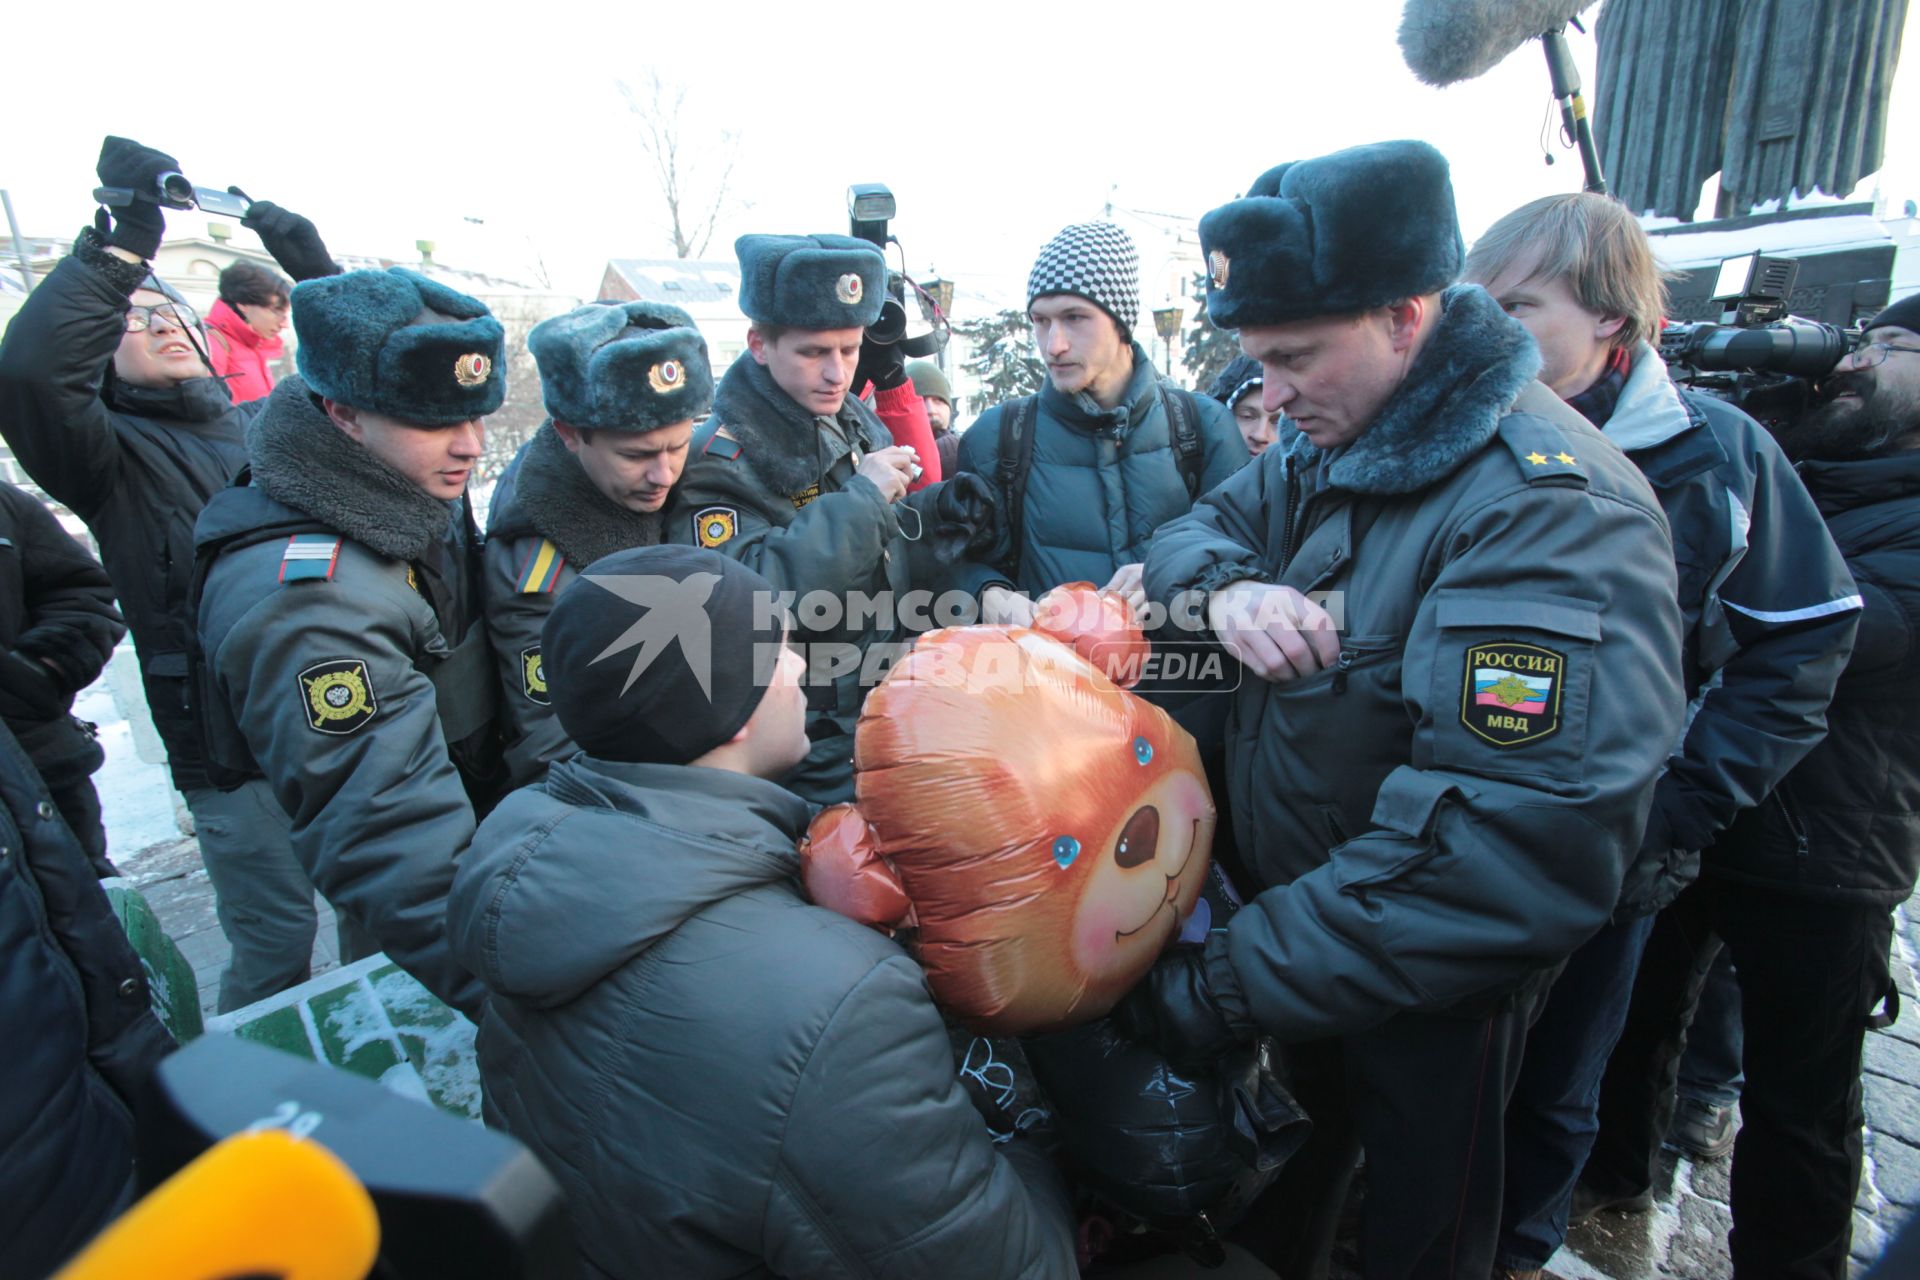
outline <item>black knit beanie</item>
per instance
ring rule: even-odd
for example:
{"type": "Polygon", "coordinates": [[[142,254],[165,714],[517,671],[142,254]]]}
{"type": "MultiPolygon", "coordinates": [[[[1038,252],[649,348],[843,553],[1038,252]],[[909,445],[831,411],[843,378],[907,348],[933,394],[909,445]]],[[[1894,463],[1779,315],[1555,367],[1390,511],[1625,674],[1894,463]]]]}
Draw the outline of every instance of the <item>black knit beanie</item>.
{"type": "Polygon", "coordinates": [[[710,550],[679,546],[657,546],[621,551],[594,561],[558,597],[543,630],[543,660],[552,706],[568,736],[588,754],[618,762],[687,764],[731,739],[753,714],[770,683],[785,636],[785,617],[772,586],[760,574],[710,550]]]}

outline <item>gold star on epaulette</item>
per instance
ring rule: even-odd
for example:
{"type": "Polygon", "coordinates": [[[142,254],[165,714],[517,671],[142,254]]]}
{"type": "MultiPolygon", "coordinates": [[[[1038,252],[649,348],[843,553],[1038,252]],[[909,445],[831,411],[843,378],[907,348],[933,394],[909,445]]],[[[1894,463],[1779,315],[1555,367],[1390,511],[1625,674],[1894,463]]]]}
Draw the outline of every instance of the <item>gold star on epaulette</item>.
{"type": "Polygon", "coordinates": [[[1556,460],[1565,465],[1573,465],[1577,462],[1573,456],[1564,451],[1556,455],[1556,460]]]}
{"type": "Polygon", "coordinates": [[[1544,465],[1548,462],[1548,458],[1536,451],[1526,454],[1526,460],[1533,465],[1544,465]]]}

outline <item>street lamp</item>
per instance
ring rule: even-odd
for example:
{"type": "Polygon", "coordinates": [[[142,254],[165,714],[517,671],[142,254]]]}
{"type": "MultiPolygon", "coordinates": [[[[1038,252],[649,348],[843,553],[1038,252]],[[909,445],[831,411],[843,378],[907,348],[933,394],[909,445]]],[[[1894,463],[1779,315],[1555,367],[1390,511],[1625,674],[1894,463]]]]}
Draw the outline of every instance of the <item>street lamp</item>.
{"type": "Polygon", "coordinates": [[[1155,329],[1163,343],[1163,361],[1164,371],[1171,377],[1171,342],[1178,333],[1184,314],[1184,306],[1170,305],[1153,311],[1155,329]]]}

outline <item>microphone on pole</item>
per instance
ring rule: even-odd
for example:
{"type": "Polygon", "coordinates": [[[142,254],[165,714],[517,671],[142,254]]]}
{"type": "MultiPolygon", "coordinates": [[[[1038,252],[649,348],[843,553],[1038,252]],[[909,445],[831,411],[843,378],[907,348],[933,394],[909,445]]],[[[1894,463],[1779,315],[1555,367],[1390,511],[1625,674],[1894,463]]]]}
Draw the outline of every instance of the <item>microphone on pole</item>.
{"type": "Polygon", "coordinates": [[[1568,144],[1578,149],[1585,171],[1587,191],[1607,193],[1577,72],[1563,34],[1569,22],[1579,28],[1578,17],[1594,0],[1407,0],[1398,37],[1406,64],[1421,81],[1439,88],[1483,75],[1528,41],[1541,39],[1568,144]]]}

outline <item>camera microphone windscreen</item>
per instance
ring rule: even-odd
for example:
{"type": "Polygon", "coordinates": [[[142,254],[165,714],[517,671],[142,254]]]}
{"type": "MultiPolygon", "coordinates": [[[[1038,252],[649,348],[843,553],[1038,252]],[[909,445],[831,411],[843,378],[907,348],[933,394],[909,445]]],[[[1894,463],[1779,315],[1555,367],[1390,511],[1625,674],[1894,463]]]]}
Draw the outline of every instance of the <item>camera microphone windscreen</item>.
{"type": "Polygon", "coordinates": [[[1529,40],[1561,27],[1591,5],[1594,0],[1407,0],[1398,37],[1406,64],[1421,81],[1440,88],[1483,75],[1529,40]]]}
{"type": "Polygon", "coordinates": [[[292,1280],[363,1280],[376,1261],[380,1236],[378,1215],[368,1193],[340,1159],[319,1144],[276,1129],[238,1134],[219,1142],[135,1204],[58,1273],[53,1280],[117,1280],[134,1275],[149,1280],[205,1280],[241,1276],[269,1276],[292,1280]]]}

